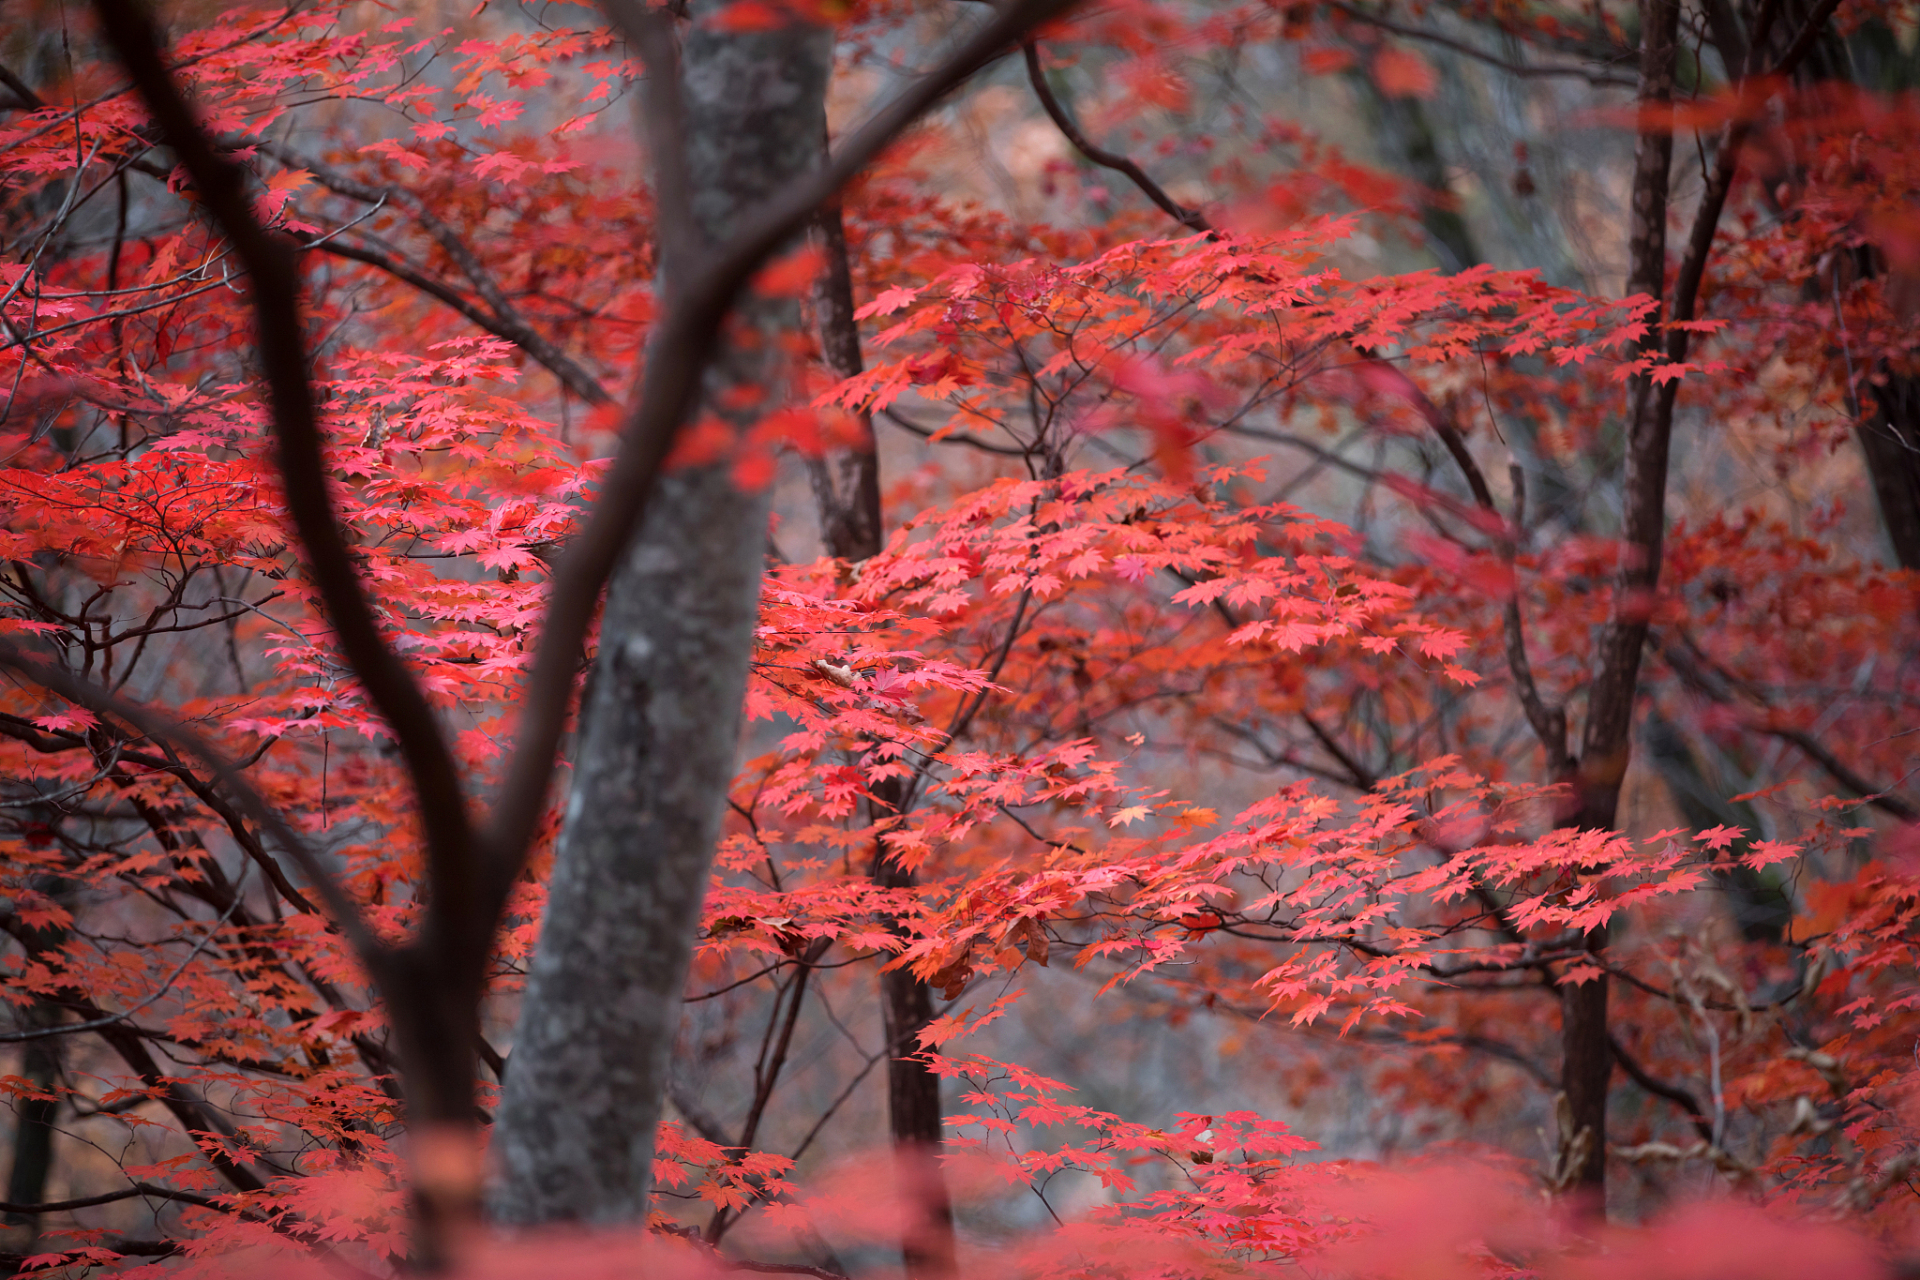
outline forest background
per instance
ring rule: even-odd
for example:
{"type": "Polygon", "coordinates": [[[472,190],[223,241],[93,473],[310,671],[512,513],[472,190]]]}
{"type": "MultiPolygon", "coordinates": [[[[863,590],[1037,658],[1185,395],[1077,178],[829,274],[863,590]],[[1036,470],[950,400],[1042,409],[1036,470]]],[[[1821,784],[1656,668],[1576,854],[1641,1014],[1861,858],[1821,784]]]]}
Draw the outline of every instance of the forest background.
{"type": "Polygon", "coordinates": [[[0,847],[7,905],[7,1268],[79,1275],[764,1270],[801,1274],[1856,1275],[1912,1270],[1916,1163],[1914,667],[1920,559],[1919,229],[1911,148],[1920,12],[1892,3],[1098,4],[299,5],[282,10],[9,0],[0,41],[0,513],[0,847]]]}

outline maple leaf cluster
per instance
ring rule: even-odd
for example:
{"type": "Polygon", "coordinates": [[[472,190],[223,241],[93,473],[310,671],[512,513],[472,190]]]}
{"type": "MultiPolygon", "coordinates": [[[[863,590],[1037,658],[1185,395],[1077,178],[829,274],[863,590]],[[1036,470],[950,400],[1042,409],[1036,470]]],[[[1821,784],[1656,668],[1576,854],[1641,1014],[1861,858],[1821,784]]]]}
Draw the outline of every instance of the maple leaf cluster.
{"type": "MultiPolygon", "coordinates": [[[[871,420],[923,450],[888,486],[886,545],[867,560],[769,556],[728,818],[698,922],[688,1008],[730,1046],[763,1021],[755,1121],[803,1010],[859,1049],[781,1151],[711,1129],[688,1101],[656,1137],[654,1231],[617,1257],[692,1274],[728,1265],[701,1238],[893,1240],[925,1227],[888,1165],[813,1146],[879,1060],[834,1014],[888,971],[939,993],[937,1014],[897,1048],[950,1083],[946,1174],[980,1223],[980,1274],[1202,1276],[1310,1265],[1351,1274],[1632,1275],[1678,1249],[1761,1276],[1848,1258],[1861,1276],[1911,1242],[1920,847],[1909,802],[1920,580],[1870,547],[1854,438],[1915,393],[1912,102],[1829,87],[1794,96],[1712,247],[1701,315],[1674,328],[1649,296],[1601,296],[1496,267],[1366,274],[1345,247],[1413,220],[1422,196],[1288,126],[1258,124],[1283,171],[1218,164],[1219,226],[1170,226],[1151,212],[1049,222],[942,195],[943,130],[912,135],[843,198],[870,366],[829,375],[810,336],[784,337],[805,402],[766,404],[747,431],[688,429],[679,464],[725,461],[750,485],[843,447],[871,420]],[[1118,1007],[1176,1043],[1209,1018],[1284,1067],[1287,1120],[1242,1109],[1128,1118],[1015,1060],[1020,1019],[1118,1007]],[[1617,1237],[1538,1200],[1572,1190],[1581,1137],[1555,1121],[1561,1001],[1596,982],[1611,991],[1612,1151],[1645,1208],[1713,1179],[1719,1202],[1617,1237]],[[1648,622],[1632,785],[1673,792],[1613,831],[1564,824],[1571,744],[1528,735],[1583,704],[1599,632],[1625,611],[1648,622]],[[1619,523],[1581,496],[1620,455],[1622,402],[1645,387],[1682,396],[1704,463],[1676,475],[1657,588],[1625,600],[1619,523]],[[1303,1130],[1338,1104],[1416,1130],[1424,1164],[1386,1170],[1303,1130]],[[1338,474],[1352,518],[1308,484],[1338,474]]],[[[652,203],[606,121],[641,71],[604,27],[423,25],[333,1],[181,30],[171,54],[209,129],[258,177],[257,217],[300,247],[334,508],[383,633],[426,691],[477,794],[500,781],[558,558],[599,490],[619,396],[654,321],[652,203]]],[[[26,226],[0,263],[0,638],[212,737],[328,865],[382,937],[403,938],[422,917],[425,843],[406,766],[333,630],[292,524],[232,256],[108,61],[82,58],[56,87],[0,116],[0,206],[26,226]]],[[[408,1253],[406,1106],[388,1018],[330,912],[220,778],[163,736],[19,679],[0,689],[0,965],[20,1053],[0,1082],[22,1125],[59,1118],[58,1172],[23,1270],[149,1274],[326,1257],[397,1267],[408,1253]]],[[[1128,100],[1103,120],[1185,110],[1203,56],[1257,37],[1295,43],[1314,75],[1360,66],[1394,100],[1439,92],[1428,61],[1330,9],[1126,3],[1073,19],[1080,57],[1109,59],[1128,100]]],[[[491,952],[479,1109],[495,1110],[563,803],[556,800],[491,952]]],[[[920,19],[912,5],[817,6],[858,72],[920,19]]],[[[1757,114],[1735,93],[1693,104],[1686,128],[1726,129],[1757,114]]],[[[806,294],[818,254],[775,265],[754,288],[806,294]]]]}

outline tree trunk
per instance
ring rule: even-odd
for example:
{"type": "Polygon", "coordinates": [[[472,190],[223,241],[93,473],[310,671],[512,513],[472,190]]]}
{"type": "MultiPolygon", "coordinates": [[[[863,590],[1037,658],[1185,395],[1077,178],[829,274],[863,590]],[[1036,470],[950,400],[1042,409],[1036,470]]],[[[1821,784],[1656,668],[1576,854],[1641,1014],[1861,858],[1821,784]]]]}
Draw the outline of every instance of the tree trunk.
{"type": "MultiPolygon", "coordinates": [[[[901,1244],[908,1280],[938,1280],[955,1275],[957,1267],[951,1200],[939,1160],[944,1120],[939,1077],[918,1056],[917,1032],[933,1019],[932,993],[928,985],[904,969],[882,972],[881,979],[885,1033],[887,1037],[889,1122],[901,1184],[917,1217],[909,1223],[901,1244]]],[[[882,883],[911,883],[911,874],[897,870],[882,883]]]]}
{"type": "MultiPolygon", "coordinates": [[[[37,1204],[43,1202],[53,1166],[53,1135],[60,1107],[57,1097],[18,1100],[14,1106],[16,1121],[7,1199],[10,1204],[37,1204]]],[[[37,1092],[52,1093],[59,1083],[62,1038],[56,1037],[24,1042],[18,1072],[37,1092]]],[[[8,1214],[6,1220],[9,1251],[31,1254],[39,1232],[38,1215],[8,1214]]],[[[57,927],[21,928],[20,937],[30,958],[58,950],[67,940],[67,930],[57,927]]],[[[18,1019],[23,1030],[52,1028],[64,1019],[65,1010],[55,1001],[37,998],[18,1019]]],[[[63,906],[71,907],[75,899],[72,882],[52,877],[40,877],[34,886],[63,906]]]]}
{"type": "Polygon", "coordinates": [[[1901,568],[1920,571],[1920,384],[1882,364],[1880,372],[1886,380],[1871,391],[1877,406],[1871,417],[1862,416],[1856,428],[1887,536],[1901,568]]]}
{"type": "MultiPolygon", "coordinates": [[[[609,584],[565,821],[550,885],[547,913],[522,1008],[494,1142],[502,1177],[494,1200],[496,1216],[518,1224],[571,1220],[608,1225],[644,1222],[649,1197],[652,1136],[660,1113],[690,951],[735,758],[763,556],[769,495],[740,491],[724,464],[678,470],[664,477],[642,527],[609,584]]],[[[831,32],[814,26],[731,33],[701,22],[711,5],[696,4],[682,55],[690,197],[697,236],[716,241],[746,212],[817,163],[832,50],[831,32]]],[[[706,400],[712,411],[744,423],[754,416],[729,389],[771,390],[782,358],[777,332],[799,322],[791,301],[748,298],[737,307],[729,342],[707,377],[706,400]]]]}
{"type": "MultiPolygon", "coordinates": [[[[939,1077],[917,1057],[917,1034],[933,1017],[932,993],[928,985],[904,969],[883,972],[880,978],[888,1078],[889,1126],[903,1185],[923,1216],[902,1238],[903,1259],[909,1280],[936,1280],[956,1272],[951,1202],[937,1157],[943,1138],[943,1113],[939,1077]]],[[[823,538],[830,554],[854,562],[878,553],[884,534],[875,443],[870,416],[862,413],[863,437],[851,449],[811,464],[823,538]]],[[[815,296],[822,352],[829,367],[842,378],[852,377],[864,367],[854,308],[850,264],[840,205],[823,210],[817,225],[826,255],[815,296]]],[[[875,847],[873,876],[888,889],[913,886],[913,873],[890,862],[883,844],[875,847]]],[[[895,778],[875,787],[876,803],[867,807],[871,819],[899,810],[909,790],[895,778]]]]}
{"type": "MultiPolygon", "coordinates": [[[[1666,488],[1675,385],[1640,376],[1631,381],[1623,468],[1621,549],[1610,614],[1598,641],[1569,825],[1594,830],[1612,829],[1631,750],[1633,714],[1642,655],[1663,553],[1666,488]]],[[[1679,0],[1642,0],[1641,130],[1637,143],[1630,221],[1630,292],[1664,298],[1672,136],[1671,114],[1679,0]]],[[[1572,1181],[1591,1213],[1604,1218],[1607,1153],[1607,1101],[1613,1061],[1608,1038],[1608,978],[1603,975],[1562,987],[1563,1088],[1572,1132],[1566,1135],[1580,1155],[1572,1181]]],[[[1642,343],[1643,350],[1662,353],[1666,337],[1656,329],[1642,343]]],[[[1605,930],[1594,930],[1585,943],[1597,955],[1606,945],[1605,930]]]]}
{"type": "MultiPolygon", "coordinates": [[[[854,563],[878,554],[884,538],[876,446],[870,412],[859,412],[860,438],[852,446],[833,455],[809,460],[810,471],[821,522],[821,535],[828,554],[854,563]]],[[[814,292],[822,354],[829,368],[843,380],[864,370],[851,281],[851,267],[841,207],[838,201],[822,210],[815,225],[824,253],[824,264],[814,292]]]]}
{"type": "MultiPolygon", "coordinates": [[[[1855,386],[1856,406],[1855,429],[1888,543],[1900,568],[1920,571],[1920,382],[1883,360],[1875,362],[1871,391],[1855,386]]],[[[1829,79],[1884,91],[1911,90],[1920,80],[1920,62],[1873,39],[1865,28],[1845,38],[1829,23],[1792,79],[1802,88],[1829,79]]],[[[1869,243],[1856,248],[1850,256],[1855,271],[1862,280],[1882,274],[1881,254],[1869,243]]],[[[1774,23],[1774,45],[1783,45],[1805,20],[1805,0],[1789,0],[1786,7],[1790,21],[1774,23]]],[[[1738,27],[1725,19],[1714,27],[1717,42],[1726,28],[1730,40],[1738,40],[1738,27]]]]}

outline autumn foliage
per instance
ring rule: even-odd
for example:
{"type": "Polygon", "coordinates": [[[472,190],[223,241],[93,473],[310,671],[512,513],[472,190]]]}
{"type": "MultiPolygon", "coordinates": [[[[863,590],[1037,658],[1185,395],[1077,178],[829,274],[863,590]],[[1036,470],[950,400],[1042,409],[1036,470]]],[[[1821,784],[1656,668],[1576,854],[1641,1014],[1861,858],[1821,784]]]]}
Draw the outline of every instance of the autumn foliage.
{"type": "MultiPolygon", "coordinates": [[[[1436,194],[1273,117],[1198,111],[1212,59],[1253,44],[1281,47],[1306,84],[1417,102],[1439,92],[1434,49],[1347,6],[1119,2],[1044,27],[1038,65],[1099,103],[1081,121],[1147,169],[1188,167],[1178,221],[1138,196],[1123,173],[1059,159],[1034,208],[950,190],[968,98],[909,133],[841,197],[866,368],[833,372],[811,330],[782,336],[797,395],[691,421],[672,466],[720,463],[777,498],[728,820],[695,936],[687,1036],[752,1060],[753,1105],[681,1099],[658,1136],[651,1233],[524,1237],[475,1256],[473,1275],[885,1269],[923,1210],[887,1160],[864,1024],[791,1105],[789,1043],[904,970],[937,996],[913,1047],[943,1080],[963,1271],[992,1275],[1868,1276],[1914,1257],[1920,844],[1913,805],[1920,589],[1860,433],[1894,431],[1915,376],[1920,107],[1883,85],[1697,63],[1670,124],[1650,123],[1630,75],[1594,108],[1621,137],[1668,130],[1685,173],[1695,138],[1743,157],[1707,244],[1694,319],[1602,272],[1578,287],[1535,268],[1384,269],[1355,244],[1411,249],[1436,194]],[[1237,1084],[1133,1116],[1019,1058],[1023,1010],[1066,1027],[1140,1023],[1171,1043],[1231,1027],[1237,1084]],[[885,548],[857,563],[817,554],[800,468],[858,443],[883,430],[885,548]],[[1678,403],[1654,589],[1622,586],[1629,403],[1642,394],[1678,403]],[[1630,762],[1580,757],[1589,684],[1620,621],[1642,622],[1630,762]],[[1573,1124],[1563,1080],[1563,993],[1604,982],[1605,1133],[1573,1124]],[[1621,814],[1609,827],[1573,821],[1568,797],[1608,767],[1621,814]],[[1285,1117],[1218,1103],[1254,1081],[1285,1117]],[[1598,1142],[1610,1182],[1582,1184],[1598,1142]]],[[[286,10],[173,8],[169,59],[211,134],[251,172],[255,216],[297,246],[333,505],[387,640],[426,691],[474,795],[500,785],[558,558],[583,526],[656,316],[654,215],[627,119],[641,64],[591,10],[466,15],[326,1],[286,10]]],[[[289,518],[244,280],[225,238],[83,14],[28,4],[72,43],[0,111],[0,642],[212,738],[327,865],[382,939],[406,938],[422,920],[425,847],[407,763],[341,646],[289,518]]],[[[334,913],[217,773],[162,732],[36,682],[16,664],[0,689],[0,863],[14,1140],[9,1266],[49,1274],[393,1274],[410,1250],[407,1112],[390,1022],[334,913]]],[[[491,1122],[566,798],[559,787],[490,955],[477,1103],[491,1122]]],[[[1545,65],[1604,43],[1636,66],[1641,14],[1614,4],[1593,11],[1449,5],[1449,30],[1504,31],[1545,65]]],[[[868,85],[931,19],[924,5],[797,5],[840,31],[841,76],[868,85]]],[[[1912,25],[1909,13],[1863,2],[1782,7],[1776,62],[1806,22],[1842,41],[1912,25]]],[[[803,244],[749,286],[815,311],[822,254],[803,244]]],[[[1668,277],[1680,272],[1699,194],[1676,176],[1668,277]]],[[[794,5],[727,8],[738,30],[791,21],[794,5]]]]}

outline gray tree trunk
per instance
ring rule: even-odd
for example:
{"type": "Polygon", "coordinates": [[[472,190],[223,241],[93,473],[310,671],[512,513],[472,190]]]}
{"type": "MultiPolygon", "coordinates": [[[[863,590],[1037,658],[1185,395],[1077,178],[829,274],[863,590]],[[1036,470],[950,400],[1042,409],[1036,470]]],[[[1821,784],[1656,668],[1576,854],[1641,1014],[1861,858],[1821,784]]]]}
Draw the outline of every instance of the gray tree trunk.
{"type": "MultiPolygon", "coordinates": [[[[572,1221],[608,1225],[643,1222],[649,1200],[651,1156],[691,948],[733,766],[765,545],[768,495],[738,491],[724,465],[676,471],[664,477],[642,527],[610,583],[547,912],[523,1004],[493,1143],[501,1176],[493,1199],[496,1217],[515,1224],[572,1221]]],[[[715,242],[747,211],[817,163],[832,50],[830,32],[815,27],[729,34],[701,25],[712,4],[696,4],[682,54],[690,195],[696,234],[715,242]]],[[[798,323],[797,303],[748,298],[737,308],[732,338],[706,379],[709,406],[730,386],[773,387],[782,358],[775,334],[798,323]]]]}

